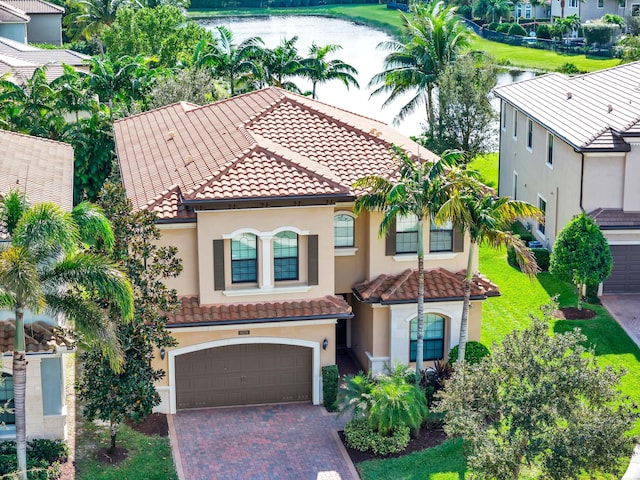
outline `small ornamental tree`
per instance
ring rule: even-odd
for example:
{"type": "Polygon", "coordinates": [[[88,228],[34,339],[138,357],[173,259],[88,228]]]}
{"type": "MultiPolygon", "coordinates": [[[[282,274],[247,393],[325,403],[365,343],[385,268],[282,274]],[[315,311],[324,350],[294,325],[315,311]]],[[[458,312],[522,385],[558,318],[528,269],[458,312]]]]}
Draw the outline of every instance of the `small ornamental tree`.
{"type": "Polygon", "coordinates": [[[582,309],[581,297],[587,285],[596,285],[602,282],[610,275],[612,268],[612,259],[609,246],[601,231],[593,219],[582,213],[570,221],[558,235],[555,241],[550,261],[549,272],[564,280],[571,282],[575,285],[578,296],[578,308],[582,309]]]}
{"type": "Polygon", "coordinates": [[[156,244],[160,234],[155,223],[156,215],[147,211],[134,212],[131,203],[127,200],[122,185],[107,183],[100,195],[99,202],[113,226],[116,244],[113,253],[114,258],[122,262],[133,284],[135,316],[132,322],[119,322],[117,333],[123,352],[124,362],[121,371],[116,372],[111,369],[107,358],[97,351],[86,351],[80,357],[83,364],[83,374],[77,385],[77,396],[85,402],[83,413],[89,420],[98,419],[110,423],[111,453],[115,451],[118,425],[127,419],[143,420],[161,400],[153,384],[165,375],[165,371],[151,367],[154,350],[175,345],[175,341],[166,328],[166,312],[175,311],[179,305],[176,292],[167,288],[162,281],[177,276],[182,270],[181,261],[176,257],[176,247],[161,247],[156,244]]]}
{"type": "Polygon", "coordinates": [[[587,339],[578,329],[560,334],[550,334],[548,322],[556,305],[548,305],[542,308],[546,319],[532,318],[531,326],[522,331],[514,331],[506,336],[501,345],[494,345],[491,356],[484,357],[480,364],[458,363],[444,390],[440,392],[437,411],[445,412],[445,429],[447,435],[462,435],[468,448],[468,465],[476,477],[503,480],[520,478],[521,469],[526,465],[539,471],[541,479],[604,478],[605,474],[619,474],[618,470],[625,466],[619,460],[630,455],[634,442],[628,433],[638,416],[637,406],[619,393],[619,382],[624,372],[610,367],[600,368],[593,353],[581,345],[587,339]]]}

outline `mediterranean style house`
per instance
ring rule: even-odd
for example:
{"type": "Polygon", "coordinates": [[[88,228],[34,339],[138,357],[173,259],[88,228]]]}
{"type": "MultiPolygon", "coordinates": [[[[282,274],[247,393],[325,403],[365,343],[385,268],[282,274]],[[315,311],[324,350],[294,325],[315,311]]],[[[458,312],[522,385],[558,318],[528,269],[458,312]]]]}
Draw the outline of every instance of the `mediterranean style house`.
{"type": "MultiPolygon", "coordinates": [[[[167,412],[197,407],[296,401],[321,402],[321,366],[336,364],[336,354],[348,349],[363,369],[378,372],[388,365],[415,361],[417,281],[416,266],[417,227],[415,218],[399,218],[387,239],[378,236],[381,213],[353,214],[355,180],[370,173],[396,179],[399,167],[389,149],[395,144],[427,161],[435,156],[380,122],[276,88],[268,88],[204,106],[178,103],[116,121],[114,131],[122,181],[135,208],[156,211],[163,244],[177,246],[185,269],[177,279],[166,282],[180,294],[183,308],[169,319],[169,327],[179,345],[158,352],[153,365],[169,373],[156,385],[163,401],[157,410],[167,412]]],[[[443,359],[458,342],[463,292],[462,269],[466,268],[467,241],[453,227],[435,228],[427,223],[426,288],[424,360],[443,359]]],[[[470,338],[479,340],[482,300],[498,291],[488,280],[476,276],[472,289],[470,338]]]]}
{"type": "Polygon", "coordinates": [[[527,225],[546,248],[552,248],[556,235],[573,216],[583,211],[595,219],[610,244],[614,260],[613,273],[601,286],[600,293],[640,293],[640,190],[637,183],[640,178],[640,61],[605,70],[573,77],[553,73],[493,89],[501,103],[499,194],[532,203],[545,212],[545,222],[527,225]]]}
{"type": "MultiPolygon", "coordinates": [[[[56,319],[25,311],[25,338],[28,361],[26,395],[27,438],[67,438],[67,414],[65,400],[65,382],[64,375],[67,347],[56,332],[56,319]]],[[[74,156],[72,147],[67,144],[46,139],[0,130],[0,197],[11,189],[22,189],[31,203],[54,202],[69,212],[73,205],[73,168],[74,156]]],[[[0,405],[4,406],[9,401],[9,408],[13,397],[12,368],[12,356],[15,321],[13,310],[0,309],[0,371],[2,378],[0,382],[0,405]]],[[[15,419],[11,411],[0,412],[0,439],[15,439],[15,419]]],[[[0,246],[9,239],[0,224],[0,246]]]]}

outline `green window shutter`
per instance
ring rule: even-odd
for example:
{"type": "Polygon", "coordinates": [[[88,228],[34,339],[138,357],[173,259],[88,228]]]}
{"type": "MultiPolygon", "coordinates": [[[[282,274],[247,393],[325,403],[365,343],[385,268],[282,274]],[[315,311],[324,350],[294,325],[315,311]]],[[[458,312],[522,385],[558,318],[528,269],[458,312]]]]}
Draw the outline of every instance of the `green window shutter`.
{"type": "Polygon", "coordinates": [[[390,226],[388,231],[385,237],[385,256],[391,256],[396,255],[396,223],[395,219],[393,219],[390,226]]]}
{"type": "Polygon", "coordinates": [[[453,232],[453,252],[464,252],[464,232],[458,227],[454,225],[453,232]]]}
{"type": "Polygon", "coordinates": [[[214,290],[218,291],[225,290],[225,268],[224,241],[223,239],[213,240],[214,266],[214,290]]]}
{"type": "Polygon", "coordinates": [[[318,285],[318,235],[310,235],[307,237],[308,247],[308,285],[318,285]]]}

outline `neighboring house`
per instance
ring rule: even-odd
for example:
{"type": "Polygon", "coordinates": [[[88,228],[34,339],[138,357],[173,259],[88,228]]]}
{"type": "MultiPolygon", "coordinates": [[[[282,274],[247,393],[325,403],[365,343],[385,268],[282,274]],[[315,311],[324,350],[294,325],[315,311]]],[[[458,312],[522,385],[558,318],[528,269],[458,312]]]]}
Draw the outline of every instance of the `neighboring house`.
{"type": "MultiPolygon", "coordinates": [[[[44,315],[36,315],[27,311],[25,315],[25,335],[28,360],[26,394],[27,438],[67,438],[64,369],[68,342],[57,329],[57,321],[44,315]]],[[[41,138],[0,130],[0,196],[13,188],[22,189],[31,203],[55,202],[68,211],[72,210],[73,192],[73,150],[70,145],[41,138]]],[[[13,311],[0,309],[0,351],[2,355],[0,368],[4,382],[0,383],[0,406],[13,396],[11,379],[13,339],[15,328],[13,311]]],[[[0,415],[0,422],[4,422],[5,426],[0,425],[0,439],[15,437],[15,420],[10,411],[0,415]]],[[[0,242],[8,241],[6,233],[0,226],[0,242]]]]}
{"type": "Polygon", "coordinates": [[[493,89],[501,103],[499,194],[532,203],[545,212],[545,223],[529,224],[533,233],[545,247],[551,248],[558,233],[573,216],[584,210],[595,219],[609,242],[614,259],[613,273],[603,284],[601,293],[640,293],[640,167],[640,61],[605,70],[573,77],[553,73],[493,89]]]}
{"type": "Polygon", "coordinates": [[[27,33],[27,41],[30,43],[46,43],[56,45],[62,45],[62,17],[65,11],[63,7],[41,0],[2,0],[2,2],[11,6],[27,15],[30,19],[26,25],[27,33]]]}
{"type": "Polygon", "coordinates": [[[27,41],[27,24],[31,18],[27,14],[19,10],[4,2],[0,1],[0,37],[4,37],[25,44],[27,41]]]}
{"type": "Polygon", "coordinates": [[[550,18],[551,12],[551,0],[537,2],[533,2],[530,0],[525,0],[523,1],[515,2],[513,12],[516,19],[524,18],[525,19],[533,19],[550,18]]]}
{"type": "MultiPolygon", "coordinates": [[[[349,349],[362,368],[379,373],[387,364],[415,361],[417,284],[416,219],[401,218],[385,240],[377,236],[382,213],[353,214],[355,193],[351,185],[363,175],[374,174],[396,179],[398,166],[390,151],[393,143],[428,160],[435,156],[382,123],[276,88],[269,88],[203,106],[186,103],[173,104],[114,122],[114,132],[122,179],[135,208],[157,212],[163,245],[175,245],[185,267],[179,278],[166,282],[182,297],[182,311],[170,317],[169,328],[179,345],[161,351],[153,364],[169,373],[156,385],[163,401],[157,410],[171,413],[183,408],[292,401],[321,402],[321,367],[336,363],[336,352],[349,349]]],[[[458,343],[463,293],[462,271],[466,266],[468,242],[451,226],[436,230],[425,223],[426,253],[425,361],[446,358],[450,349],[458,343]]],[[[476,277],[472,289],[470,339],[479,340],[482,300],[498,291],[488,280],[476,277]]]]}
{"type": "Polygon", "coordinates": [[[608,13],[623,17],[637,13],[640,6],[640,0],[587,0],[583,1],[579,0],[551,0],[551,18],[562,17],[562,11],[561,2],[564,1],[564,17],[576,14],[581,20],[584,23],[588,21],[598,20],[608,13]]]}
{"type": "Polygon", "coordinates": [[[62,64],[69,65],[80,71],[88,71],[85,61],[91,57],[74,51],[65,49],[42,49],[28,45],[6,38],[0,37],[0,77],[7,74],[9,80],[22,84],[31,77],[35,69],[43,65],[47,66],[47,78],[49,82],[63,74],[62,64]]]}

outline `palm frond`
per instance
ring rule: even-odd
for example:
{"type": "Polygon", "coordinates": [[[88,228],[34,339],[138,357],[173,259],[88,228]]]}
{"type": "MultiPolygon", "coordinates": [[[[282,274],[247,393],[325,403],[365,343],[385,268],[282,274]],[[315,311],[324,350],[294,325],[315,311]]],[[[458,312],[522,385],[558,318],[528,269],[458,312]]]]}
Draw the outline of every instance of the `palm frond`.
{"type": "Polygon", "coordinates": [[[9,307],[19,304],[35,312],[41,311],[44,306],[44,301],[43,292],[38,273],[37,264],[34,258],[26,248],[19,246],[12,246],[0,253],[0,294],[3,306],[9,307]]]}
{"type": "Polygon", "coordinates": [[[112,249],[115,242],[114,235],[111,226],[102,209],[96,205],[86,202],[81,202],[71,212],[74,221],[78,228],[80,239],[84,244],[91,245],[95,245],[98,241],[108,250],[112,249]]]}

